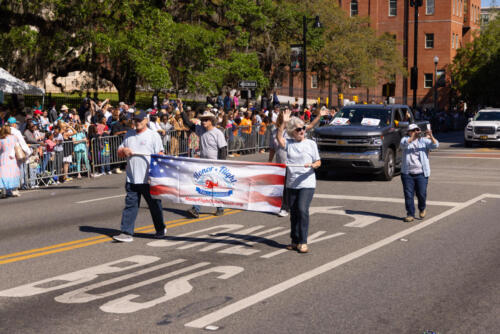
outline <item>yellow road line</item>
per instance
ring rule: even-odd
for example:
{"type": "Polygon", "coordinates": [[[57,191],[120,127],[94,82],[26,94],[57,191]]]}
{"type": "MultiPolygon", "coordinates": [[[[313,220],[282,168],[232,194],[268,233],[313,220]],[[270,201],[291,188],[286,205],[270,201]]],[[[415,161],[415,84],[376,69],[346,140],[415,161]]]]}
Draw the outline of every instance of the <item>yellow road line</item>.
{"type": "MultiPolygon", "coordinates": [[[[0,256],[0,259],[3,259],[31,253],[34,253],[46,250],[51,249],[57,248],[70,245],[99,239],[106,238],[106,236],[93,236],[95,237],[91,237],[83,239],[75,240],[70,242],[62,243],[50,246],[34,249],[19,252],[0,256]]],[[[154,226],[152,225],[147,225],[149,226],[140,227],[135,229],[134,231],[141,231],[145,229],[149,229],[154,226]]],[[[183,221],[187,218],[176,219],[178,220],[169,221],[165,222],[165,224],[174,223],[179,221],[183,221]]]]}
{"type": "MultiPolygon", "coordinates": [[[[0,265],[25,260],[51,254],[80,248],[109,241],[113,239],[107,236],[98,236],[55,245],[45,247],[37,249],[31,250],[5,255],[0,258],[11,258],[0,261],[0,265]],[[44,252],[42,251],[48,249],[51,249],[44,252]],[[62,246],[72,245],[67,247],[62,246]],[[29,255],[23,255],[28,253],[29,255]]],[[[171,228],[216,218],[217,216],[207,215],[197,219],[179,219],[168,222],[166,222],[166,227],[171,228]]],[[[149,225],[135,229],[136,232],[149,232],[154,231],[153,225],[149,225]]],[[[241,212],[241,210],[229,210],[223,214],[224,216],[241,212]]]]}

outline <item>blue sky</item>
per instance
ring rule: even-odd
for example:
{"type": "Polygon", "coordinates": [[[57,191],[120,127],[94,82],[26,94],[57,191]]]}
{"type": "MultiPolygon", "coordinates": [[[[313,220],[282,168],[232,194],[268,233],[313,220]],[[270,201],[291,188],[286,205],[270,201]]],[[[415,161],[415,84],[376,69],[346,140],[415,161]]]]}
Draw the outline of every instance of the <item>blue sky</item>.
{"type": "MultiPolygon", "coordinates": [[[[487,7],[491,5],[489,4],[493,1],[489,0],[481,0],[481,6],[483,7],[487,7]]],[[[500,2],[498,1],[497,0],[497,4],[498,6],[500,2]]]]}

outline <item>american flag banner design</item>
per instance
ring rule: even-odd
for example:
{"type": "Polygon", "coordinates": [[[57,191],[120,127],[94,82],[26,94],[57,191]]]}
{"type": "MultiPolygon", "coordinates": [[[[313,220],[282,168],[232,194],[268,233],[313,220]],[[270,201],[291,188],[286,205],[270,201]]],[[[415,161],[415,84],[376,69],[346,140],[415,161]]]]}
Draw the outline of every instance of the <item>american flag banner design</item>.
{"type": "Polygon", "coordinates": [[[173,201],[171,202],[205,206],[222,207],[264,212],[279,212],[281,207],[286,168],[285,164],[244,162],[236,161],[200,159],[158,155],[151,155],[150,174],[150,192],[153,197],[173,201]]]}

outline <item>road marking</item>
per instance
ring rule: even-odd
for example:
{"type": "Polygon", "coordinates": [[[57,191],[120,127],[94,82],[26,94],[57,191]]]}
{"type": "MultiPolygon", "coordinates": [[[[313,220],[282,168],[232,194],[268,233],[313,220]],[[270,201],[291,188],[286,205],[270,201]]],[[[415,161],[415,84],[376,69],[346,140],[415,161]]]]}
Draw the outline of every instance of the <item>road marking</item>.
{"type": "MultiPolygon", "coordinates": [[[[315,194],[313,198],[329,199],[352,200],[364,201],[381,202],[400,203],[404,203],[404,199],[400,198],[377,197],[357,196],[342,195],[320,194],[315,194]]],[[[429,205],[442,206],[446,206],[455,207],[464,203],[458,202],[453,202],[431,201],[427,201],[426,204],[429,205]]]]}
{"type": "Polygon", "coordinates": [[[445,181],[433,181],[433,183],[442,184],[447,184],[462,185],[466,185],[485,186],[489,186],[498,187],[500,186],[500,182],[488,182],[468,181],[456,181],[458,180],[451,181],[447,181],[443,180],[445,181]]]}
{"type": "Polygon", "coordinates": [[[473,159],[490,160],[496,160],[500,159],[500,157],[478,157],[456,156],[432,156],[432,158],[436,158],[451,159],[473,159]]]}
{"type": "Polygon", "coordinates": [[[251,306],[252,306],[302,283],[342,265],[368,254],[385,246],[435,223],[448,216],[458,212],[483,199],[489,197],[500,198],[500,195],[483,194],[461,204],[447,210],[442,213],[414,226],[386,238],[346,255],[289,279],[224,307],[195,320],[185,324],[186,327],[203,328],[251,306]]]}
{"type": "Polygon", "coordinates": [[[476,171],[480,170],[491,171],[500,171],[500,169],[496,168],[489,168],[471,167],[450,167],[452,166],[440,167],[436,166],[431,169],[436,170],[442,170],[440,169],[447,170],[453,169],[458,170],[471,170],[476,171]]]}
{"type": "Polygon", "coordinates": [[[363,228],[372,224],[381,219],[381,217],[375,215],[365,214],[350,214],[343,210],[331,210],[336,209],[343,207],[341,206],[332,206],[330,207],[326,206],[324,207],[310,207],[309,211],[310,215],[318,213],[346,216],[353,219],[353,221],[343,226],[350,227],[363,228]]]}
{"type": "Polygon", "coordinates": [[[80,204],[89,203],[93,202],[98,201],[109,199],[124,197],[127,195],[125,194],[121,194],[119,195],[111,196],[99,198],[88,200],[73,202],[76,204],[80,204]]]}
{"type": "Polygon", "coordinates": [[[86,292],[93,290],[125,280],[134,277],[138,276],[163,268],[177,264],[186,260],[180,259],[152,267],[133,273],[83,287],[83,288],[66,293],[55,298],[56,302],[67,303],[87,303],[87,302],[108,297],[125,292],[157,282],[209,265],[209,262],[202,262],[165,274],[129,285],[102,293],[90,294],[86,292]]]}
{"type": "MultiPolygon", "coordinates": [[[[82,239],[60,244],[14,253],[1,256],[0,265],[29,259],[61,252],[67,251],[110,241],[113,239],[107,236],[97,236],[95,237],[82,239]],[[62,247],[67,246],[69,247],[62,247]]],[[[171,228],[221,217],[221,216],[208,215],[197,219],[188,219],[184,218],[166,222],[166,227],[171,228]]],[[[138,232],[147,233],[155,230],[153,225],[149,225],[143,227],[137,228],[133,231],[138,232]]],[[[240,210],[226,210],[223,216],[234,214],[242,211],[240,210]]]]}

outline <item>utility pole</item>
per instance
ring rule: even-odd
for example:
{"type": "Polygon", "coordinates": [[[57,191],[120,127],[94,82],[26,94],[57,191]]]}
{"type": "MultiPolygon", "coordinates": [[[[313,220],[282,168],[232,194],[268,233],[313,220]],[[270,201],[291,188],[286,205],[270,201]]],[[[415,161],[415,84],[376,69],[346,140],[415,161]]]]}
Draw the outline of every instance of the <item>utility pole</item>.
{"type": "Polygon", "coordinates": [[[417,59],[418,55],[418,19],[419,15],[418,12],[418,8],[422,6],[424,0],[410,0],[410,4],[414,9],[414,61],[411,73],[412,74],[411,81],[413,93],[413,109],[415,109],[417,105],[417,99],[418,77],[418,63],[417,59]]]}

